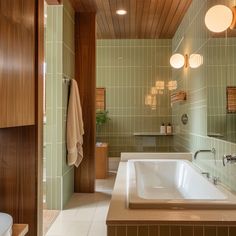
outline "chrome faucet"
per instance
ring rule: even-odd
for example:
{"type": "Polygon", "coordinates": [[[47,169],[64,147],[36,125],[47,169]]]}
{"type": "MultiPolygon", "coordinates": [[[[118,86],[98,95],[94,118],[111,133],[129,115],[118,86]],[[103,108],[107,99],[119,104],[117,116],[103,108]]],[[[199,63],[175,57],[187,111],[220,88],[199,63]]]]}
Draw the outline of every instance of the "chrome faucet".
{"type": "Polygon", "coordinates": [[[223,165],[224,167],[227,162],[228,163],[232,164],[235,163],[236,163],[236,154],[232,155],[233,154],[228,154],[227,156],[226,153],[223,157],[222,162],[223,160],[223,165]],[[225,164],[225,160],[226,162],[225,164]]]}
{"type": "Polygon", "coordinates": [[[213,177],[212,180],[214,185],[217,185],[220,180],[220,178],[218,177],[213,177]]]}
{"type": "Polygon", "coordinates": [[[210,149],[212,150],[200,150],[196,151],[194,155],[194,159],[196,160],[197,155],[202,152],[210,152],[214,154],[215,154],[215,148],[210,149]]]}
{"type": "Polygon", "coordinates": [[[202,172],[201,174],[206,176],[208,180],[210,177],[210,173],[208,172],[202,172]]]}

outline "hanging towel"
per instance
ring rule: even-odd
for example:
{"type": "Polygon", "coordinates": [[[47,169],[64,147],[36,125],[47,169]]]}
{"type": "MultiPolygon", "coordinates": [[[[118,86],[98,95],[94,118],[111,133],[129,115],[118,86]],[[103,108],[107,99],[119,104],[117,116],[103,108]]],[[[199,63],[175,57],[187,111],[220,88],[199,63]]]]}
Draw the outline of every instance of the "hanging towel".
{"type": "Polygon", "coordinates": [[[70,91],[68,107],[67,120],[67,161],[69,166],[74,165],[78,167],[81,162],[83,158],[83,137],[84,131],[81,106],[79,92],[78,88],[77,83],[75,80],[71,80],[70,91]]]}

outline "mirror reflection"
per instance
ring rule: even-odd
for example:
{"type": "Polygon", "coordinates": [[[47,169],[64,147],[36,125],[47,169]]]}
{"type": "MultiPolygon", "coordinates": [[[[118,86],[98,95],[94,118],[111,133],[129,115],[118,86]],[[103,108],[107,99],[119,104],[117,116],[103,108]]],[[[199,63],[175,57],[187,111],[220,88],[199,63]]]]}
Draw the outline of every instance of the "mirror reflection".
{"type": "Polygon", "coordinates": [[[207,119],[208,117],[208,136],[210,136],[232,142],[236,142],[236,114],[235,110],[236,92],[235,93],[236,79],[235,77],[236,73],[236,69],[235,65],[236,61],[236,38],[226,33],[225,37],[212,37],[208,42],[206,47],[207,49],[207,53],[206,68],[208,101],[207,105],[208,111],[207,119]]]}

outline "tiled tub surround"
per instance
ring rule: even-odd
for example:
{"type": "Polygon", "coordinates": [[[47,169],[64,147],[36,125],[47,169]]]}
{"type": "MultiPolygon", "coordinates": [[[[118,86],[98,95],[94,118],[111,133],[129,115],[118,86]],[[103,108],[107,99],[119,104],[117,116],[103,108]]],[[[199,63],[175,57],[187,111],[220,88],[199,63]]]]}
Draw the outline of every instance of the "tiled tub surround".
{"type": "Polygon", "coordinates": [[[162,121],[166,123],[171,122],[170,93],[166,87],[163,95],[157,95],[157,105],[156,110],[152,110],[144,104],[146,95],[150,92],[151,87],[155,86],[155,82],[158,80],[164,81],[166,86],[171,77],[171,69],[169,63],[169,58],[171,55],[171,40],[147,40],[149,39],[139,40],[134,39],[132,40],[97,40],[97,87],[102,87],[106,88],[106,108],[109,112],[111,120],[101,128],[101,130],[97,135],[97,140],[103,142],[109,142],[109,157],[119,157],[121,152],[127,152],[144,151],[148,152],[159,151],[169,151],[172,144],[173,137],[157,137],[150,143],[147,137],[136,137],[132,134],[136,132],[159,132],[162,121]]]}
{"type": "Polygon", "coordinates": [[[47,209],[54,209],[61,210],[69,199],[73,192],[74,182],[74,167],[68,167],[66,163],[66,142],[65,138],[66,128],[66,119],[69,84],[63,82],[63,78],[74,79],[74,11],[68,0],[64,0],[63,5],[57,6],[47,6],[47,13],[46,42],[46,57],[45,59],[47,64],[46,77],[46,111],[47,121],[44,127],[44,141],[45,145],[44,154],[46,161],[44,164],[46,168],[46,201],[47,209]]]}
{"type": "MultiPolygon", "coordinates": [[[[211,109],[212,102],[216,102],[209,93],[217,91],[217,88],[213,88],[218,81],[222,86],[226,76],[231,78],[230,84],[235,85],[235,71],[236,67],[235,50],[228,50],[231,54],[232,60],[226,65],[224,60],[225,56],[223,48],[226,39],[214,39],[206,27],[204,21],[205,14],[210,7],[217,4],[223,4],[229,6],[233,6],[235,2],[232,0],[213,0],[209,1],[205,0],[193,0],[191,5],[182,21],[172,41],[172,52],[176,49],[178,44],[181,43],[176,52],[186,54],[199,53],[203,55],[204,59],[203,65],[197,69],[183,68],[178,70],[172,69],[172,79],[178,81],[178,90],[183,90],[187,92],[187,101],[180,104],[174,104],[172,108],[173,121],[175,133],[174,142],[174,146],[181,146],[189,151],[194,152],[200,149],[209,149],[216,148],[216,161],[211,154],[199,154],[196,163],[204,170],[210,172],[212,176],[217,176],[226,185],[236,192],[236,165],[229,164],[224,168],[222,164],[222,155],[227,154],[236,153],[236,144],[229,142],[213,138],[207,137],[207,129],[211,130],[214,125],[218,127],[220,132],[222,132],[221,124],[222,120],[217,123],[218,118],[223,116],[212,117],[211,122],[207,124],[207,114],[213,112],[218,109],[218,114],[223,113],[220,107],[211,109]],[[189,121],[187,125],[181,124],[181,117],[183,113],[188,113],[189,121]],[[224,74],[226,67],[228,67],[229,74],[224,74]]],[[[228,40],[231,45],[235,44],[235,37],[228,40]]],[[[215,98],[223,100],[223,95],[219,95],[215,98]]],[[[231,129],[235,132],[235,123],[231,129]]],[[[223,130],[226,130],[226,126],[224,126],[223,130]]]]}
{"type": "Polygon", "coordinates": [[[107,229],[108,227],[107,235],[110,236],[185,236],[236,236],[236,210],[181,210],[159,209],[131,209],[127,208],[126,201],[127,188],[126,184],[127,178],[127,162],[121,161],[119,167],[118,172],[107,218],[107,229]]]}

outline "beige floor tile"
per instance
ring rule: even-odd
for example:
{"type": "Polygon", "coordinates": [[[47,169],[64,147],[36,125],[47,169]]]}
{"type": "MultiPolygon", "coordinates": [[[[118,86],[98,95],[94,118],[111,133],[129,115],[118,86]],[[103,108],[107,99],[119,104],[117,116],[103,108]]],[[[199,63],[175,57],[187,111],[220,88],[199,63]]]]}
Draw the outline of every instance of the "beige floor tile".
{"type": "Polygon", "coordinates": [[[107,231],[105,222],[101,223],[102,222],[97,223],[99,222],[93,222],[93,223],[90,229],[88,236],[105,236],[107,235],[107,231]]]}
{"type": "Polygon", "coordinates": [[[108,212],[110,201],[115,179],[115,175],[111,174],[108,179],[102,180],[96,180],[96,193],[90,194],[74,193],[69,202],[63,211],[59,215],[49,230],[46,236],[106,236],[106,217],[108,212]]]}

